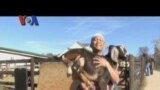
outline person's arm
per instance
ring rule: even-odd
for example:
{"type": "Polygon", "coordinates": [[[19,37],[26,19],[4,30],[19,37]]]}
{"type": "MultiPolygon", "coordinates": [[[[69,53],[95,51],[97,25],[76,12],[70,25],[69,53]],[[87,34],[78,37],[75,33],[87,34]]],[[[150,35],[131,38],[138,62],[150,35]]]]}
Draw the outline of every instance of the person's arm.
{"type": "Polygon", "coordinates": [[[95,63],[99,64],[96,66],[99,67],[101,66],[107,68],[112,79],[112,82],[117,83],[118,85],[119,81],[119,77],[118,70],[117,69],[113,69],[111,65],[109,63],[105,58],[97,57],[95,58],[94,59],[94,63],[95,63]]]}

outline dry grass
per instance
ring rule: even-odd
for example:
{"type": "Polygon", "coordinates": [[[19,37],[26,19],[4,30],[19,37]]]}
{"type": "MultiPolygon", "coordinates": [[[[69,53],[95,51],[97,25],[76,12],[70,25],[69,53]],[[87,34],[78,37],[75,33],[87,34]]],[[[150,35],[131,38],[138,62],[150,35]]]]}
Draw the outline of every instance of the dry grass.
{"type": "Polygon", "coordinates": [[[144,88],[147,84],[146,77],[144,77],[143,81],[139,89],[140,90],[144,90],[144,88]]]}
{"type": "Polygon", "coordinates": [[[160,71],[160,66],[155,66],[154,70],[159,71],[160,71]]]}
{"type": "Polygon", "coordinates": [[[14,89],[5,88],[7,87],[0,86],[0,90],[12,90],[14,89]]]}

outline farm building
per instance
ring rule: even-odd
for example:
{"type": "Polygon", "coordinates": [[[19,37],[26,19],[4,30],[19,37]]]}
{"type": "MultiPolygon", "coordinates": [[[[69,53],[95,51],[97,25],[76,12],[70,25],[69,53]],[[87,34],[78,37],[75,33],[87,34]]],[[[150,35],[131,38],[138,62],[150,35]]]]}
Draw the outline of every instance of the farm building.
{"type": "MultiPolygon", "coordinates": [[[[0,47],[0,75],[1,79],[0,82],[2,86],[5,85],[14,85],[16,80],[17,80],[16,78],[20,78],[21,77],[17,77],[15,76],[20,74],[22,73],[17,73],[15,72],[16,68],[18,68],[22,70],[26,69],[28,71],[26,72],[28,76],[25,78],[30,77],[31,90],[34,90],[34,85],[35,83],[34,78],[36,73],[38,74],[40,63],[40,61],[45,61],[47,58],[47,56],[35,53],[19,50],[13,49],[8,48],[0,47]],[[7,75],[8,77],[8,74],[11,79],[13,77],[9,75],[14,75],[15,77],[15,82],[14,79],[9,80],[9,81],[3,78],[7,75]],[[31,74],[28,74],[29,73],[31,74]]],[[[16,86],[21,86],[17,84],[16,84],[16,86]]],[[[26,77],[25,76],[21,78],[21,79],[26,77]]],[[[22,81],[18,81],[16,82],[20,82],[22,81]]],[[[18,88],[17,90],[19,90],[18,88]]]]}
{"type": "Polygon", "coordinates": [[[31,68],[27,66],[30,66],[30,62],[27,61],[31,60],[34,56],[34,58],[43,59],[47,59],[47,57],[57,57],[55,56],[59,57],[63,55],[65,53],[71,49],[78,48],[85,48],[87,50],[92,51],[92,50],[89,45],[90,44],[85,44],[78,42],[76,42],[73,44],[68,48],[61,53],[57,55],[50,54],[44,55],[31,52],[19,50],[8,48],[0,47],[0,71],[7,71],[9,68],[12,72],[14,69],[15,68],[26,68],[30,69],[31,68]]]}
{"type": "Polygon", "coordinates": [[[19,50],[8,48],[0,47],[0,54],[1,54],[5,56],[1,56],[0,59],[1,60],[5,60],[3,59],[10,60],[10,58],[19,59],[28,59],[32,57],[45,58],[47,57],[44,55],[31,52],[19,50]]]}
{"type": "Polygon", "coordinates": [[[25,62],[26,59],[26,61],[31,59],[33,57],[42,58],[46,58],[46,56],[44,55],[39,54],[25,51],[13,49],[8,48],[0,47],[0,71],[4,70],[5,71],[9,69],[12,69],[13,72],[14,68],[19,68],[17,67],[21,68],[19,67],[25,67],[26,65],[26,69],[29,64],[30,66],[30,63],[25,62]],[[18,63],[15,62],[20,62],[18,63]]]}
{"type": "Polygon", "coordinates": [[[79,43],[81,42],[76,42],[68,48],[58,55],[58,57],[60,57],[65,53],[69,51],[71,49],[78,49],[79,47],[79,49],[83,48],[91,52],[92,52],[92,50],[89,44],[79,43]]]}

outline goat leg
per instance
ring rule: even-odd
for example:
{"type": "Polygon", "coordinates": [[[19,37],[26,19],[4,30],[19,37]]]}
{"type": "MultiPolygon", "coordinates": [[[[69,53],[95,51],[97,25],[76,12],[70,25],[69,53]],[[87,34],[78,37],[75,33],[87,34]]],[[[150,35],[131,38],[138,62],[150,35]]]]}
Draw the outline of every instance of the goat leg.
{"type": "Polygon", "coordinates": [[[81,82],[81,86],[83,89],[84,90],[90,90],[90,88],[85,84],[87,83],[81,82]]]}
{"type": "Polygon", "coordinates": [[[93,83],[88,79],[87,78],[83,73],[78,74],[80,75],[80,77],[85,84],[89,87],[91,87],[89,88],[93,87],[93,83]]]}
{"type": "Polygon", "coordinates": [[[107,90],[107,84],[105,80],[103,79],[105,78],[100,78],[98,81],[99,87],[100,85],[100,90],[107,90]]]}

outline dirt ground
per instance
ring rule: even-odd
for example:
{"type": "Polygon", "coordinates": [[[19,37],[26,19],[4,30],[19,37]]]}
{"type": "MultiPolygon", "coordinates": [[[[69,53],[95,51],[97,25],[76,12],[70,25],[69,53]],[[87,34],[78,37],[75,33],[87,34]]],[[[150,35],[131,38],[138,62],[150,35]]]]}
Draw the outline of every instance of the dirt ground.
{"type": "Polygon", "coordinates": [[[146,77],[146,83],[147,83],[144,89],[145,90],[160,90],[160,71],[158,71],[154,70],[153,75],[147,76],[146,77]]]}
{"type": "Polygon", "coordinates": [[[71,77],[67,77],[67,72],[66,67],[63,62],[57,63],[54,62],[50,63],[46,63],[42,64],[40,70],[40,74],[39,78],[38,85],[37,89],[40,90],[70,90],[71,87],[70,87],[72,83],[72,79],[71,77]]]}

